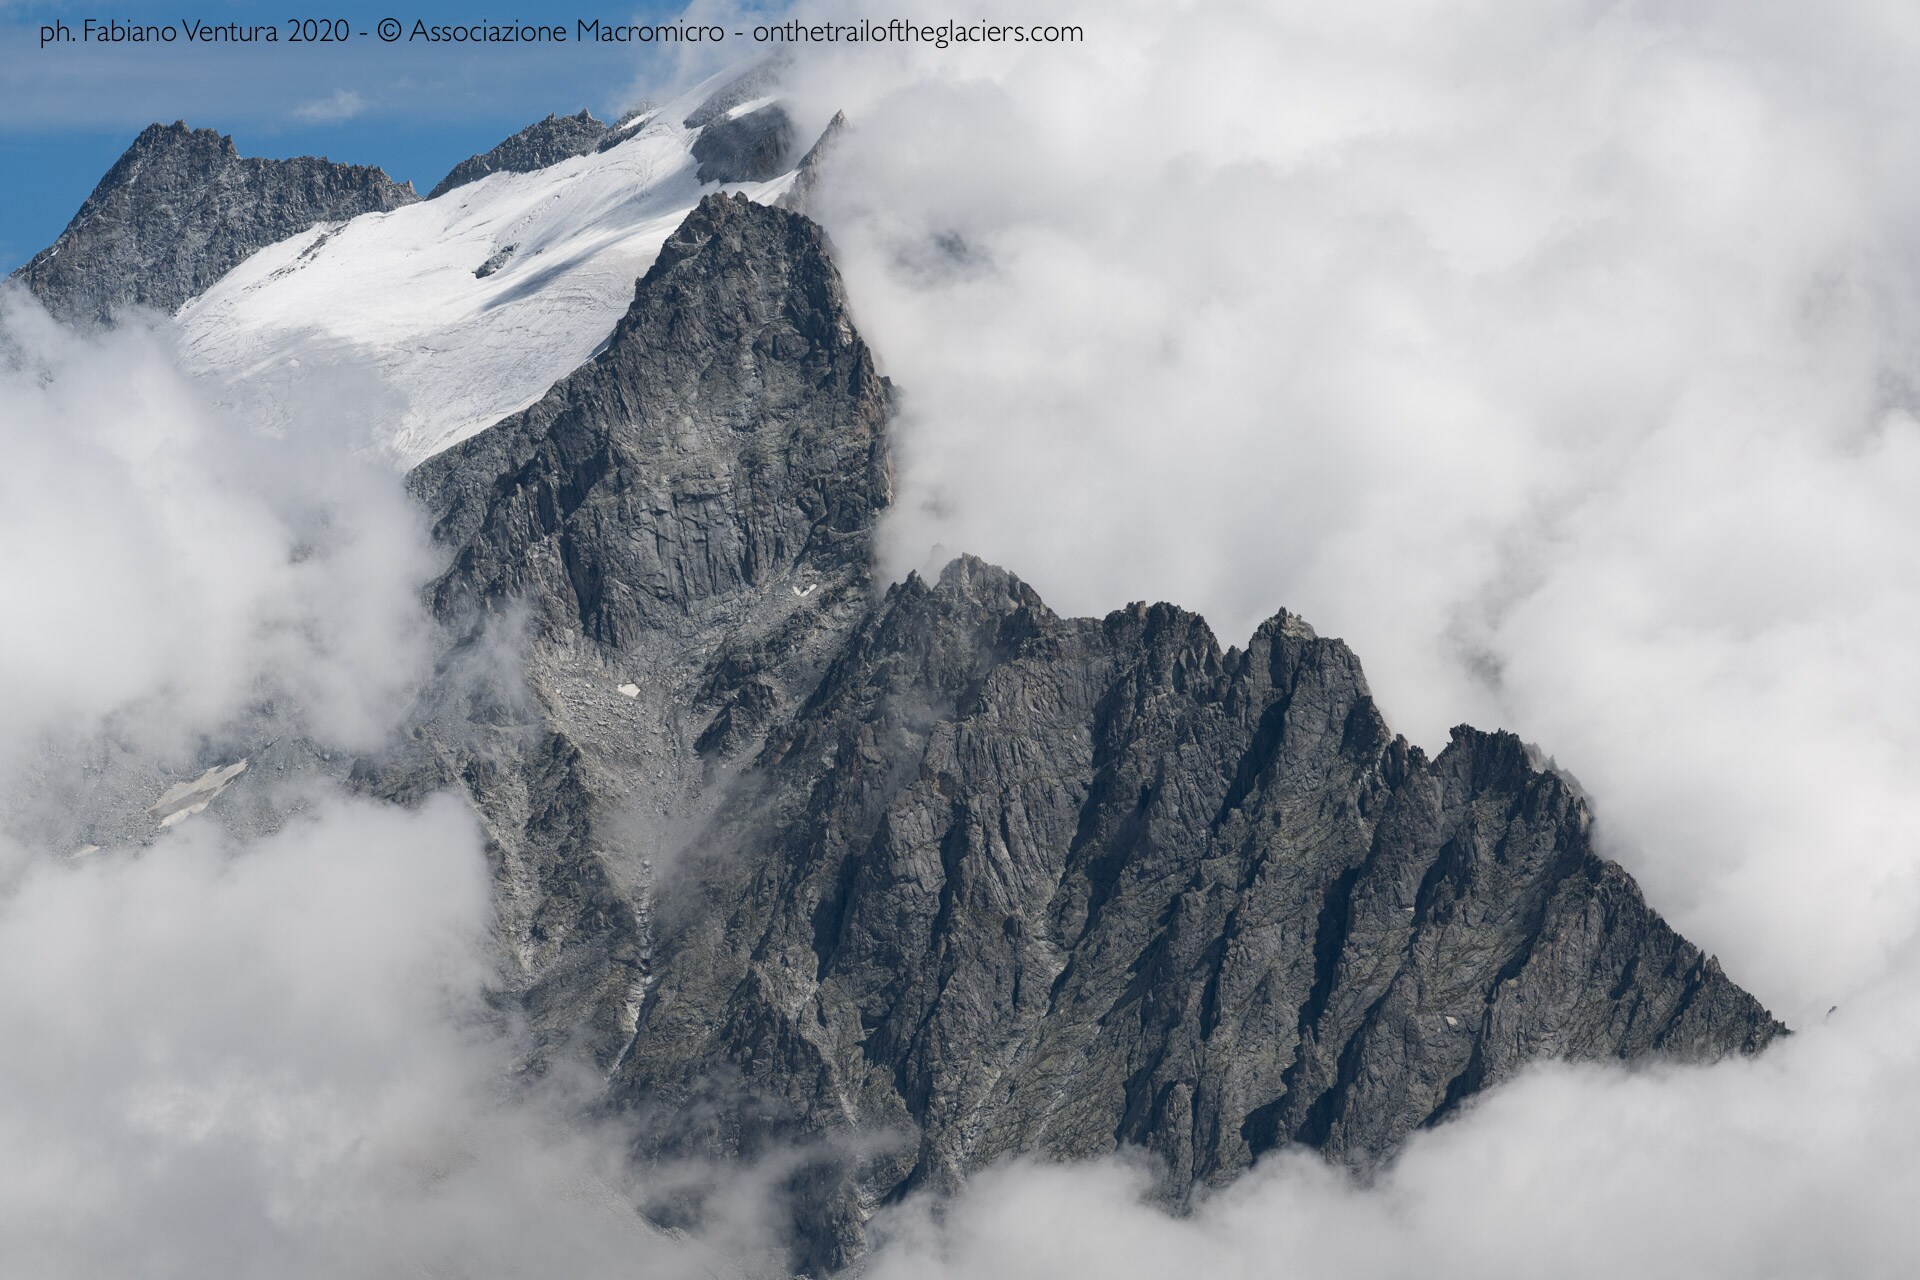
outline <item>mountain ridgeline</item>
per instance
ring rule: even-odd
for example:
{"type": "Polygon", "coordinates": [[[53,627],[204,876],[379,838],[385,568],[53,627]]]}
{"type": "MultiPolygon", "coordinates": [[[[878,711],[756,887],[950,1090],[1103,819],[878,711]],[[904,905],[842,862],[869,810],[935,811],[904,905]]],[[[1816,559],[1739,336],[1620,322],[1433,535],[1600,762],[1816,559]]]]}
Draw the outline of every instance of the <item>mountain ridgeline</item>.
{"type": "Polygon", "coordinates": [[[608,127],[583,109],[572,117],[551,114],[498,144],[487,152],[475,155],[455,166],[430,192],[428,199],[436,198],[495,172],[531,172],[593,150],[603,141],[608,127]]]}
{"type": "Polygon", "coordinates": [[[178,123],[148,126],[108,172],[57,240],[13,273],[57,319],[87,328],[109,324],[117,313],[133,305],[171,313],[257,250],[324,222],[342,222],[364,213],[391,210],[419,200],[410,186],[393,183],[380,169],[338,164],[310,157],[281,160],[239,157],[230,137],[178,123]]]}
{"type": "MultiPolygon", "coordinates": [[[[1283,610],[1241,647],[1223,648],[1202,619],[1169,604],[1136,604],[1099,619],[1058,617],[1015,575],[967,556],[890,586],[874,577],[875,530],[893,495],[888,433],[895,395],[856,326],[822,230],[802,214],[838,117],[776,207],[707,193],[668,237],[602,349],[529,407],[427,459],[407,477],[447,558],[426,596],[449,637],[434,677],[391,748],[351,763],[350,786],[401,805],[451,789],[480,815],[493,865],[502,1001],[529,1031],[528,1069],[589,1063],[646,1162],[781,1160],[793,1267],[825,1275],[858,1261],[875,1210],[915,1191],[942,1192],[1014,1152],[1068,1161],[1143,1150],[1175,1208],[1281,1147],[1309,1147],[1364,1172],[1533,1060],[1709,1060],[1759,1051],[1786,1029],[1650,907],[1628,874],[1596,853],[1586,800],[1512,735],[1461,727],[1434,757],[1390,731],[1352,651],[1283,610]]],[[[141,135],[59,240],[20,273],[57,316],[96,325],[127,304],[174,309],[256,248],[320,222],[411,202],[379,172],[312,161],[241,161],[218,134],[156,127],[141,135]]],[[[751,79],[728,87],[684,120],[701,182],[776,176],[794,147],[787,117],[751,79]]],[[[454,170],[442,189],[602,150],[619,138],[585,113],[551,118],[454,170]]],[[[700,1222],[701,1181],[644,1208],[665,1225],[700,1222]]],[[[292,760],[279,728],[228,754],[292,760]]]]}
{"type": "Polygon", "coordinates": [[[524,618],[527,702],[501,695],[455,725],[451,697],[432,699],[410,750],[366,770],[370,786],[403,800],[449,784],[465,789],[493,833],[517,990],[547,1046],[593,1059],[651,1158],[753,1157],[808,1139],[817,1155],[792,1181],[796,1264],[829,1272],[856,1258],[871,1208],[917,1189],[944,1190],[1008,1152],[1083,1159],[1132,1145],[1155,1155],[1171,1202],[1242,1172],[1265,1150],[1304,1143],[1363,1169],[1533,1059],[1715,1058],[1759,1050],[1783,1028],[1648,906],[1627,873],[1595,854],[1585,801],[1511,735],[1461,728],[1434,758],[1389,731],[1352,651],[1283,611],[1241,648],[1222,649],[1201,618],[1168,605],[1136,605],[1098,620],[1058,618],[1017,577],[968,557],[881,591],[871,577],[874,525],[889,496],[885,435],[890,393],[858,335],[819,230],[799,214],[711,195],[670,239],[605,351],[537,405],[418,467],[411,479],[452,559],[431,594],[443,619],[474,637],[488,618],[524,618]]]}

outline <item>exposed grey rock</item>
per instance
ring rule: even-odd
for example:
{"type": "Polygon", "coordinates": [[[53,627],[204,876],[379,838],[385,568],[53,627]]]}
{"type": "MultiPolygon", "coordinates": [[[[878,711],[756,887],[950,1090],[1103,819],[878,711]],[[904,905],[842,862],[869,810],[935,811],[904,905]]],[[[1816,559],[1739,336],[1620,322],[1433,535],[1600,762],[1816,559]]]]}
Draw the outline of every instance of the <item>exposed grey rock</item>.
{"type": "Polygon", "coordinates": [[[783,108],[776,102],[736,117],[720,119],[706,126],[695,140],[691,152],[698,163],[697,176],[700,182],[732,183],[769,180],[786,171],[788,157],[793,148],[793,125],[783,108]]]}
{"type": "Polygon", "coordinates": [[[487,258],[474,272],[475,278],[485,278],[497,272],[511,260],[517,250],[517,245],[509,244],[498,250],[487,258]]]}
{"type": "Polygon", "coordinates": [[[148,126],[108,172],[57,240],[14,273],[58,319],[81,325],[105,325],[125,307],[139,305],[171,313],[257,250],[323,222],[343,221],[364,213],[398,208],[418,200],[410,185],[394,184],[381,169],[338,164],[310,157],[281,160],[239,157],[230,137],[178,123],[148,126]]]}
{"type": "MultiPolygon", "coordinates": [[[[656,906],[649,993],[613,1092],[647,1117],[663,1150],[750,1150],[797,1134],[890,1129],[915,1136],[899,1151],[856,1170],[815,1210],[835,1220],[916,1187],[944,1189],[1009,1151],[1078,1159],[1137,1144],[1159,1156],[1171,1199],[1233,1176],[1275,1145],[1305,1143],[1364,1169],[1530,1060],[1665,1057],[1694,1062],[1762,1048],[1781,1026],[1648,907],[1626,873],[1592,852],[1589,811],[1562,780],[1532,768],[1518,739],[1462,728],[1434,760],[1387,731],[1350,650],[1280,613],[1245,648],[1222,651],[1200,619],[1167,605],[1136,606],[1099,620],[1057,618],[1011,574],[963,558],[934,585],[910,578],[864,620],[799,714],[778,725],[656,906]]],[[[813,1262],[843,1264],[848,1237],[838,1244],[813,1262]]]]}
{"type": "Polygon", "coordinates": [[[617,652],[683,619],[706,601],[764,588],[780,575],[866,573],[871,521],[889,493],[882,435],[887,392],[847,314],[842,288],[814,223],[733,197],[705,199],[664,244],[604,351],[529,409],[420,465],[409,479],[436,517],[436,532],[456,553],[454,567],[435,588],[440,611],[523,596],[537,602],[548,630],[573,628],[617,652]]]}
{"type": "Polygon", "coordinates": [[[820,169],[826,157],[844,134],[847,124],[844,112],[837,111],[826,127],[798,164],[793,185],[774,202],[777,207],[803,214],[809,213],[814,194],[820,182],[820,169]]]}
{"type": "MultiPolygon", "coordinates": [[[[1156,1155],[1171,1202],[1238,1174],[1266,1149],[1302,1143],[1364,1170],[1530,1060],[1712,1059],[1760,1049],[1784,1028],[1660,918],[1622,869],[1595,854],[1587,803],[1510,735],[1463,729],[1431,760],[1384,725],[1352,651],[1281,612],[1243,648],[1222,649],[1200,618],[1168,605],[1134,606],[1097,620],[1057,618],[1018,578],[970,558],[873,595],[873,525],[888,500],[887,390],[854,327],[819,230],[800,215],[714,195],[669,239],[604,352],[533,407],[420,466],[411,479],[452,559],[431,595],[440,616],[465,634],[399,754],[359,766],[362,786],[403,801],[452,784],[470,796],[492,840],[511,986],[548,1053],[579,1052],[608,1076],[609,1101],[633,1114],[645,1156],[748,1156],[804,1139],[818,1144],[791,1181],[795,1265],[828,1272],[856,1258],[872,1206],[916,1188],[942,1189],[1011,1151],[1075,1160],[1131,1145],[1156,1155]],[[489,631],[518,615],[526,633],[518,675],[479,680],[489,631]]],[[[695,1194],[657,1212],[697,1217],[695,1194]]]]}
{"type": "Polygon", "coordinates": [[[503,949],[536,1031],[549,1045],[569,1044],[609,1070],[630,1040],[644,974],[647,859],[663,857],[725,791],[696,740],[753,742],[769,717],[800,702],[868,603],[872,521],[888,500],[890,480],[882,433],[889,395],[847,314],[843,291],[811,222],[718,195],[705,200],[665,244],[604,352],[528,410],[420,465],[409,481],[431,510],[453,565],[432,591],[436,610],[455,627],[472,623],[471,663],[450,662],[401,758],[365,765],[368,788],[405,800],[452,782],[466,789],[489,826],[502,885],[503,949]],[[523,676],[472,680],[466,672],[485,668],[480,622],[511,623],[518,608],[528,632],[523,676]]]}
{"type": "Polygon", "coordinates": [[[785,171],[794,143],[792,122],[778,103],[769,103],[749,112],[743,110],[749,103],[775,94],[788,61],[784,55],[776,55],[752,66],[707,97],[682,121],[685,128],[700,130],[692,148],[699,182],[735,183],[770,180],[785,171]]]}
{"type": "Polygon", "coordinates": [[[551,114],[503,141],[487,152],[472,156],[456,165],[429,193],[429,200],[496,172],[533,172],[573,157],[594,151],[608,132],[606,125],[583,110],[576,115],[563,117],[551,114]]]}
{"type": "Polygon", "coordinates": [[[621,143],[644,127],[657,112],[657,108],[650,102],[645,102],[626,111],[614,121],[596,146],[596,150],[605,151],[621,143]]]}
{"type": "MultiPolygon", "coordinates": [[[[0,830],[28,845],[54,849],[91,846],[113,849],[145,846],[182,820],[219,826],[244,839],[256,838],[279,829],[291,814],[308,811],[318,788],[345,778],[353,761],[312,740],[303,716],[288,705],[267,701],[251,707],[214,733],[156,752],[149,733],[112,717],[97,733],[50,735],[11,787],[0,789],[0,830]]],[[[133,708],[128,719],[138,725],[151,708],[133,708]]]]}

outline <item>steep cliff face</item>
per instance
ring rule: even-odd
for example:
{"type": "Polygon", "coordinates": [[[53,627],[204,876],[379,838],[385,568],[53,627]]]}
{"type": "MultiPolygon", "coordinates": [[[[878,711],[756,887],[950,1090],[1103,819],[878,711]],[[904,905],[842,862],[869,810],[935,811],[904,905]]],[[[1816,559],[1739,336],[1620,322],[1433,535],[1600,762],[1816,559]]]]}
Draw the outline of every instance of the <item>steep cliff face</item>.
{"type": "Polygon", "coordinates": [[[361,769],[369,788],[403,800],[448,783],[464,788],[488,824],[498,860],[504,953],[543,1047],[581,1053],[609,1072],[627,1048],[645,985],[654,864],[697,829],[728,790],[714,754],[756,739],[813,688],[839,640],[870,605],[871,526],[891,493],[884,432],[890,393],[851,323],[840,282],[813,223],[733,197],[709,196],[669,239],[602,353],[531,408],[420,465],[410,477],[452,559],[430,594],[440,616],[469,637],[426,702],[405,751],[361,769]],[[481,659],[502,629],[523,631],[523,664],[502,676],[481,659]]]}
{"type": "Polygon", "coordinates": [[[764,209],[739,196],[705,199],[663,246],[603,353],[528,410],[419,466],[410,481],[437,517],[436,534],[459,554],[435,590],[443,614],[468,596],[487,602],[522,596],[538,602],[548,628],[572,628],[617,652],[709,605],[799,573],[865,572],[872,519],[887,500],[886,390],[853,326],[817,227],[802,217],[764,209]]]}
{"type": "Polygon", "coordinates": [[[532,408],[422,465],[411,479],[452,559],[432,599],[467,639],[399,755],[361,767],[363,784],[401,800],[443,784],[465,789],[493,835],[512,982],[548,1053],[579,1052],[597,1064],[650,1156],[747,1156],[800,1139],[822,1139],[793,1183],[796,1263],[828,1271],[855,1257],[872,1207],[915,1187],[943,1188],[1009,1151],[1078,1158],[1135,1145],[1158,1156],[1173,1201],[1284,1144],[1307,1144],[1363,1168],[1531,1059],[1709,1058],[1760,1049],[1783,1028],[1660,918],[1621,869],[1595,855],[1586,803],[1513,737],[1462,728],[1434,759],[1388,730],[1351,651],[1282,612],[1242,647],[1222,650],[1201,619],[1165,604],[1062,620],[1012,575],[968,558],[877,595],[869,578],[874,524],[887,501],[887,389],[857,333],[817,228],[800,215],[715,195],[670,238],[603,353],[532,408]],[[473,681],[488,628],[519,617],[525,633],[520,674],[473,681]]]}
{"type": "Polygon", "coordinates": [[[607,126],[583,110],[574,116],[549,115],[508,138],[487,152],[472,156],[455,166],[431,191],[428,198],[434,198],[496,172],[531,172],[596,149],[607,136],[607,126]]]}
{"type": "Polygon", "coordinates": [[[404,206],[418,200],[410,186],[395,184],[379,169],[337,164],[311,157],[282,160],[239,157],[230,137],[177,124],[148,126],[105,176],[57,240],[14,273],[58,319],[82,325],[106,325],[120,309],[137,305],[171,313],[257,250],[319,224],[404,206]]]}

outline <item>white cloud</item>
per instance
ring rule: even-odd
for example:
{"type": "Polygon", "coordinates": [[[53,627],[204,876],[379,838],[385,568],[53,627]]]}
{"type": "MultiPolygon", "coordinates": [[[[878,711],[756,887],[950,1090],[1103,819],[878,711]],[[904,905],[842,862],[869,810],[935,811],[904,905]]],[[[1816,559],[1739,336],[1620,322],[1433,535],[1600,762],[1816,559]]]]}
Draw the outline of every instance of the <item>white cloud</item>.
{"type": "Polygon", "coordinates": [[[95,338],[59,330],[16,289],[0,291],[0,545],[0,599],[0,967],[0,1255],[18,1275],[532,1276],[712,1273],[718,1265],[698,1241],[668,1241],[640,1218],[619,1128],[584,1123],[581,1093],[560,1069],[539,1083],[513,1079],[524,1046],[490,1000],[498,981],[490,871],[473,816],[449,797],[410,813],[307,784],[278,833],[250,841],[229,834],[212,811],[164,832],[146,849],[108,847],[76,861],[39,844],[23,800],[95,757],[70,748],[77,739],[160,777],[197,773],[193,750],[267,698],[321,750],[368,748],[383,741],[431,655],[418,588],[435,563],[397,475],[351,455],[357,417],[382,407],[378,388],[339,369],[300,384],[309,396],[284,435],[267,438],[215,410],[175,366],[165,332],[134,324],[95,338]]]}
{"type": "Polygon", "coordinates": [[[235,846],[211,823],[189,823],[144,852],[106,851],[77,864],[10,853],[0,903],[0,959],[13,977],[0,991],[0,1138],[0,1249],[20,1273],[54,1278],[111,1275],[628,1275],[636,1264],[668,1277],[709,1266],[696,1242],[671,1243],[639,1219],[616,1131],[583,1128],[564,1093],[509,1085],[513,1043],[495,1030],[482,997],[492,977],[490,879],[473,818],[449,799],[416,813],[320,796],[311,814],[255,845],[235,846]]]}
{"type": "Polygon", "coordinates": [[[323,98],[299,104],[292,109],[292,113],[296,118],[311,123],[331,123],[343,121],[362,114],[368,104],[358,91],[346,89],[337,89],[331,94],[323,98]]]}
{"type": "Polygon", "coordinates": [[[342,375],[303,387],[311,396],[283,436],[268,439],[214,409],[177,367],[166,331],[133,324],[96,339],[59,330],[19,289],[0,290],[0,442],[11,462],[0,476],[0,536],[18,552],[0,558],[0,597],[8,604],[0,645],[0,764],[54,730],[83,737],[110,716],[149,745],[181,741],[266,696],[287,696],[303,706],[315,735],[345,750],[378,743],[399,714],[428,651],[429,636],[415,591],[435,563],[421,519],[396,477],[352,452],[356,418],[386,405],[375,382],[342,375]]]}
{"type": "MultiPolygon", "coordinates": [[[[1596,795],[1605,841],[1671,917],[1800,1029],[1758,1060],[1693,1071],[1548,1068],[1496,1093],[1360,1191],[1305,1157],[1276,1159],[1181,1222],[1143,1206],[1124,1167],[1005,1168],[938,1216],[915,1204],[896,1212],[875,1275],[1781,1275],[1901,1275],[1914,1253],[1920,824],[1910,800],[1920,769],[1920,480],[1915,30],[1906,8],[1847,3],[1814,13],[1706,3],[1663,12],[1569,4],[1277,6],[1071,5],[1043,17],[1087,27],[1079,48],[852,51],[802,61],[808,124],[844,105],[855,122],[823,205],[865,330],[906,395],[892,564],[916,564],[935,541],[1005,562],[1069,611],[1163,597],[1206,611],[1229,641],[1282,604],[1356,645],[1395,724],[1431,743],[1455,719],[1509,725],[1558,755],[1596,795]]],[[[137,1240],[205,1272],[385,1270],[610,1271],[634,1228],[615,1135],[579,1134],[541,1108],[490,1105],[501,1046],[461,1030],[481,977],[471,943],[485,919],[473,833],[447,808],[415,817],[329,803],[318,821],[243,851],[188,823],[149,854],[78,867],[6,864],[0,960],[45,980],[0,996],[0,1040],[33,1046],[0,1068],[1,1251],[71,1275],[123,1269],[137,1240]]],[[[37,553],[0,561],[0,719],[34,733],[142,705],[155,725],[215,723],[266,681],[310,703],[340,741],[377,739],[421,645],[408,593],[425,556],[404,504],[301,431],[270,449],[206,414],[151,334],[75,348],[15,310],[0,343],[34,353],[6,382],[0,533],[37,553]]]]}

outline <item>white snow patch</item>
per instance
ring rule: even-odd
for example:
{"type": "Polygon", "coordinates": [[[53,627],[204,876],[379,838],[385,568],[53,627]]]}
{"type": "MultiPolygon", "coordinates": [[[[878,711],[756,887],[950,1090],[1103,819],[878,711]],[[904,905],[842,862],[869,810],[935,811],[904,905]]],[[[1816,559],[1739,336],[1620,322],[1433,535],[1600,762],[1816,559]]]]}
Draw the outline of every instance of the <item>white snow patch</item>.
{"type": "Polygon", "coordinates": [[[727,120],[734,120],[771,104],[777,100],[776,95],[765,95],[742,103],[728,110],[723,118],[727,120]]]}
{"type": "Polygon", "coordinates": [[[619,685],[617,691],[624,696],[631,699],[637,697],[640,691],[639,687],[636,684],[630,683],[619,685]]]}
{"type": "Polygon", "coordinates": [[[799,178],[797,166],[763,184],[759,184],[753,188],[752,198],[759,202],[771,204],[790,191],[799,178]]]}
{"type": "Polygon", "coordinates": [[[795,596],[799,598],[804,599],[808,597],[818,589],[818,583],[810,584],[803,589],[796,585],[791,588],[795,596]]]}
{"type": "Polygon", "coordinates": [[[158,820],[162,828],[167,828],[203,811],[230,783],[248,768],[249,759],[243,758],[231,765],[211,767],[191,782],[177,783],[165,791],[146,811],[149,816],[158,820]]]}

